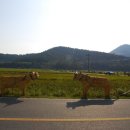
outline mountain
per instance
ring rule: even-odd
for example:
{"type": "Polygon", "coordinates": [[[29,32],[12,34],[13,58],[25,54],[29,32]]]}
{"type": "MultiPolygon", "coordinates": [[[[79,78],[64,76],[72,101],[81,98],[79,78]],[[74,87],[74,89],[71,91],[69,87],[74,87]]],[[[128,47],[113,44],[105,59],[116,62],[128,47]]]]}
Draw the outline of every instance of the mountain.
{"type": "Polygon", "coordinates": [[[21,55],[17,55],[1,54],[0,57],[0,67],[17,68],[36,68],[51,69],[55,69],[62,70],[60,69],[71,70],[89,70],[93,71],[98,70],[110,70],[117,71],[115,70],[122,71],[130,71],[130,58],[113,54],[106,53],[94,51],[85,50],[72,48],[67,47],[63,47],[59,46],[61,47],[55,47],[40,53],[31,54],[21,55]]]}
{"type": "Polygon", "coordinates": [[[125,44],[123,45],[122,45],[118,47],[112,51],[110,53],[118,55],[127,56],[125,57],[130,57],[130,45],[126,44],[125,44]]]}

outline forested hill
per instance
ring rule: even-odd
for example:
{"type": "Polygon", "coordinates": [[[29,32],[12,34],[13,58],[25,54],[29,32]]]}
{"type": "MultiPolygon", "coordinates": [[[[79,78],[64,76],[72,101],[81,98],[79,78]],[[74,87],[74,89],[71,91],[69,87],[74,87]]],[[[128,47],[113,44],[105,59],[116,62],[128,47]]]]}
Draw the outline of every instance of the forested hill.
{"type": "Polygon", "coordinates": [[[34,68],[53,69],[57,69],[76,70],[85,70],[90,69],[91,71],[98,70],[111,70],[126,71],[130,71],[130,58],[116,55],[107,53],[92,51],[77,49],[65,47],[56,47],[40,53],[23,55],[14,55],[4,54],[0,54],[0,67],[19,68],[34,68]]]}
{"type": "Polygon", "coordinates": [[[21,56],[18,55],[13,54],[15,55],[12,54],[4,54],[0,53],[0,62],[10,62],[14,61],[21,56]]]}

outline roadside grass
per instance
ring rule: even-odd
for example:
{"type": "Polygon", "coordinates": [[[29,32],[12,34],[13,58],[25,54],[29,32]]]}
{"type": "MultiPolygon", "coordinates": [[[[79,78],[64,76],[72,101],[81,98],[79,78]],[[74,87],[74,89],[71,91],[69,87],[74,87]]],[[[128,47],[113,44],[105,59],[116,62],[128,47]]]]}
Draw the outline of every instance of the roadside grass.
{"type": "MultiPolygon", "coordinates": [[[[25,97],[35,97],[54,98],[81,98],[82,96],[83,87],[80,82],[76,81],[73,81],[73,73],[70,72],[49,70],[35,69],[0,69],[0,76],[10,76],[23,75],[27,72],[34,71],[38,71],[40,74],[40,78],[34,81],[33,81],[27,86],[26,91],[25,97]]],[[[88,75],[99,77],[106,77],[110,81],[111,87],[111,98],[130,98],[130,93],[124,96],[120,96],[119,94],[121,94],[118,92],[125,92],[129,90],[130,90],[130,77],[121,75],[110,75],[112,76],[104,75],[94,74],[90,74],[88,75]]],[[[88,98],[104,98],[104,91],[102,88],[98,87],[99,88],[95,88],[91,87],[88,93],[88,98]]],[[[18,88],[10,88],[5,91],[5,96],[20,96],[21,94],[18,88]]]]}

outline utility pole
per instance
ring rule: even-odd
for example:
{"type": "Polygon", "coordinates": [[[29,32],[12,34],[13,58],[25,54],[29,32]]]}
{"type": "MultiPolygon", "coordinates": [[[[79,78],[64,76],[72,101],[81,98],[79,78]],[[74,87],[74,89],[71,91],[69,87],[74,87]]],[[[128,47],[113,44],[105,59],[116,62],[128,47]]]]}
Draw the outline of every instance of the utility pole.
{"type": "Polygon", "coordinates": [[[90,72],[90,56],[89,52],[87,56],[88,60],[88,72],[90,72]]]}

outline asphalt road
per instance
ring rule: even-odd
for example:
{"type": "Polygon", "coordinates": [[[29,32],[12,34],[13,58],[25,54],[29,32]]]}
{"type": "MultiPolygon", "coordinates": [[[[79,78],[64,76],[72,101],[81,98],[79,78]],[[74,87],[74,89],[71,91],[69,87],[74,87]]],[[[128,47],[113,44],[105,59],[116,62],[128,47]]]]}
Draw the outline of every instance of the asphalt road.
{"type": "Polygon", "coordinates": [[[130,130],[130,99],[110,100],[98,99],[94,100],[90,99],[86,100],[74,99],[53,99],[31,98],[22,98],[0,97],[0,130],[130,130]]]}

